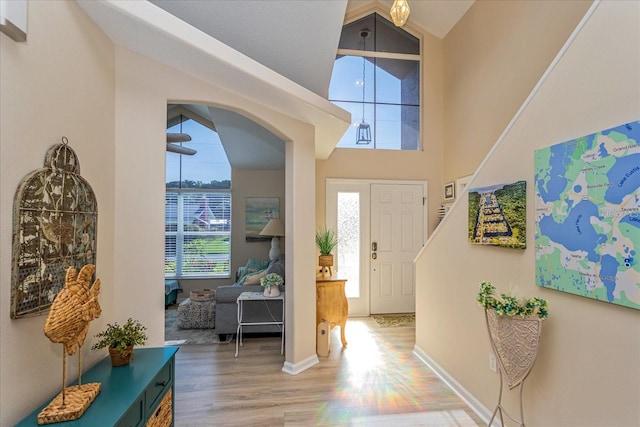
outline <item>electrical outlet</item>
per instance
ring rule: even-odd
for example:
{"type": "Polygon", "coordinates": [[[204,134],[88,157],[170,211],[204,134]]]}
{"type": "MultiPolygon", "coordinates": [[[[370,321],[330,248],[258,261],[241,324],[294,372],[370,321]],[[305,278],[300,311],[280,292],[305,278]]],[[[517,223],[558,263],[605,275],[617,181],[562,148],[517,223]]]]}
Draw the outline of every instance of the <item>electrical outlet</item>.
{"type": "Polygon", "coordinates": [[[497,363],[496,358],[493,352],[490,352],[489,355],[489,366],[490,370],[497,373],[497,363]]]}

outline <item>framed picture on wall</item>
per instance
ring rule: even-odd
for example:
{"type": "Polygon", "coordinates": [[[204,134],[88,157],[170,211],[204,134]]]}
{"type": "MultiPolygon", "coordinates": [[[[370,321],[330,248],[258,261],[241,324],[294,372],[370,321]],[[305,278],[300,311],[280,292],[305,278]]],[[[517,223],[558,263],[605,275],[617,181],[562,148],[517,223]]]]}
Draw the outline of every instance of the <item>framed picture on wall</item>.
{"type": "Polygon", "coordinates": [[[454,182],[450,182],[444,185],[444,199],[445,201],[454,200],[455,198],[455,184],[454,182]]]}
{"type": "Polygon", "coordinates": [[[526,181],[522,180],[515,182],[498,184],[482,187],[468,189],[469,213],[468,237],[469,243],[481,245],[490,245],[516,249],[526,249],[526,181]]]}
{"type": "Polygon", "coordinates": [[[245,198],[245,240],[248,242],[267,241],[271,240],[272,236],[262,236],[259,234],[270,220],[279,218],[279,198],[245,198]]]}

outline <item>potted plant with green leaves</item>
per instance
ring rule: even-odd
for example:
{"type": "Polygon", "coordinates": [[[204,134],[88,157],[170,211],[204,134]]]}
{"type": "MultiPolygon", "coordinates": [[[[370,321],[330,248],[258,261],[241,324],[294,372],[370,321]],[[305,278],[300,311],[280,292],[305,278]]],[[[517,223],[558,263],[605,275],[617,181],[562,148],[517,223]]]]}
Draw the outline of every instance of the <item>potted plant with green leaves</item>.
{"type": "Polygon", "coordinates": [[[148,329],[137,320],[130,318],[122,326],[117,323],[107,324],[107,328],[94,336],[100,340],[91,347],[95,350],[107,347],[111,356],[112,366],[121,366],[127,364],[134,359],[133,348],[136,345],[143,345],[148,338],[145,331],[148,329]]]}
{"type": "Polygon", "coordinates": [[[280,295],[280,287],[284,282],[283,277],[276,273],[270,273],[260,278],[260,284],[264,289],[263,296],[270,297],[276,297],[280,295]]]}
{"type": "Polygon", "coordinates": [[[323,268],[328,266],[330,273],[332,270],[334,263],[332,252],[338,243],[337,232],[332,229],[322,228],[316,232],[315,240],[320,252],[319,261],[319,266],[323,268]]]}

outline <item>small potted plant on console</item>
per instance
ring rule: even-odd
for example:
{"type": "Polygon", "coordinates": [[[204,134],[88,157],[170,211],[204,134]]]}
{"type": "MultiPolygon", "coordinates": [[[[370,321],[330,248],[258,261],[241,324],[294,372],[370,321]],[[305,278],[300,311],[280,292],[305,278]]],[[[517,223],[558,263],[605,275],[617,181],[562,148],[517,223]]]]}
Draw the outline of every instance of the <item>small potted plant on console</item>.
{"type": "Polygon", "coordinates": [[[111,356],[112,366],[120,366],[128,364],[134,359],[133,348],[136,345],[143,345],[148,338],[145,332],[147,328],[138,321],[131,318],[129,318],[125,324],[121,326],[117,323],[111,324],[107,324],[107,328],[94,336],[100,340],[92,346],[92,349],[101,349],[107,347],[111,356]]]}
{"type": "Polygon", "coordinates": [[[332,252],[338,244],[337,234],[335,230],[325,228],[316,232],[315,240],[320,253],[318,264],[321,268],[321,273],[330,277],[333,275],[333,270],[334,260],[332,252]]]}

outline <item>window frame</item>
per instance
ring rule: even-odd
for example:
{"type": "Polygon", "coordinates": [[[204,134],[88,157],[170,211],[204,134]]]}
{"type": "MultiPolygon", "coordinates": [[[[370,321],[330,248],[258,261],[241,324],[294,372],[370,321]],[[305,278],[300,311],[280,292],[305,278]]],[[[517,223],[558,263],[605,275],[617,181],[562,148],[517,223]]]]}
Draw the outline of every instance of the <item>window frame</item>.
{"type": "MultiPolygon", "coordinates": [[[[402,28],[401,31],[407,33],[416,39],[418,43],[418,53],[402,53],[381,51],[337,48],[335,61],[344,56],[374,58],[374,73],[376,64],[375,59],[409,60],[417,62],[418,68],[418,104],[410,104],[382,102],[377,102],[376,95],[377,89],[374,74],[373,101],[358,102],[349,100],[340,100],[329,97],[329,101],[337,105],[344,104],[357,105],[360,110],[363,104],[368,108],[373,109],[373,120],[371,124],[373,136],[371,145],[356,145],[345,147],[339,145],[335,148],[384,150],[416,152],[424,150],[423,143],[423,95],[424,91],[423,62],[423,36],[402,28]],[[402,138],[399,139],[399,148],[378,147],[377,134],[377,122],[376,111],[378,106],[418,107],[417,147],[410,149],[402,149],[402,138]]],[[[376,22],[374,26],[374,33],[378,21],[383,20],[390,26],[395,27],[387,18],[374,11],[343,25],[343,32],[348,27],[373,15],[372,19],[376,22]]],[[[352,126],[357,126],[361,118],[352,116],[352,126]]],[[[401,126],[405,123],[401,121],[401,126]]]]}

